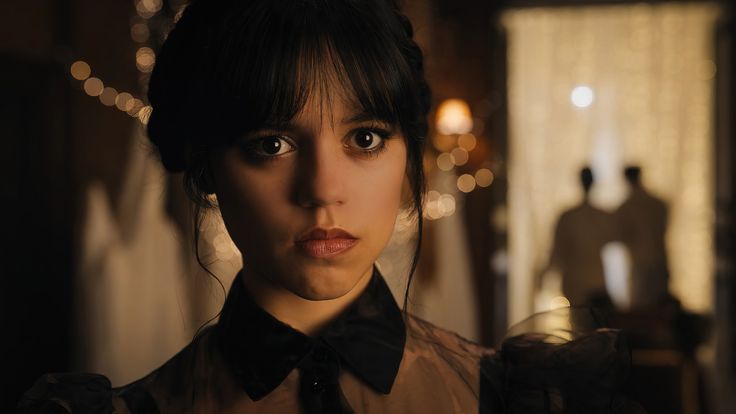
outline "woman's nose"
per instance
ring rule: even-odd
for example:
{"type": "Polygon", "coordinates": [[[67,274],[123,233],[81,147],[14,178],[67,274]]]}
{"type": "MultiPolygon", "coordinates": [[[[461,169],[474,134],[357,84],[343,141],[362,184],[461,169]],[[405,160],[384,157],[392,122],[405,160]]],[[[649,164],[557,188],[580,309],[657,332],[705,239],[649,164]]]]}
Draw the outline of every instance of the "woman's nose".
{"type": "Polygon", "coordinates": [[[301,152],[297,174],[295,193],[298,205],[307,208],[315,208],[333,205],[340,205],[346,203],[346,185],[348,171],[342,146],[333,136],[320,136],[309,148],[301,152]]]}

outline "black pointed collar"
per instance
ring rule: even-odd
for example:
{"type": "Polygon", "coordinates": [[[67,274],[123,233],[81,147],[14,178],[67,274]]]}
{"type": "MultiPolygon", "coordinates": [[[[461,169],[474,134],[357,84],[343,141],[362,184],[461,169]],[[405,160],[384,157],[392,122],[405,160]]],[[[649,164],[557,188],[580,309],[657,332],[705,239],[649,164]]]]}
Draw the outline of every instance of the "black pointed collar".
{"type": "Polygon", "coordinates": [[[235,279],[229,293],[216,328],[220,346],[225,358],[242,387],[252,400],[257,401],[271,392],[306,358],[312,358],[317,350],[327,349],[338,355],[341,364],[378,392],[385,394],[390,392],[402,358],[406,337],[405,327],[401,312],[383,278],[376,268],[365,291],[317,337],[310,337],[279,321],[256,304],[242,283],[242,270],[235,279]]]}

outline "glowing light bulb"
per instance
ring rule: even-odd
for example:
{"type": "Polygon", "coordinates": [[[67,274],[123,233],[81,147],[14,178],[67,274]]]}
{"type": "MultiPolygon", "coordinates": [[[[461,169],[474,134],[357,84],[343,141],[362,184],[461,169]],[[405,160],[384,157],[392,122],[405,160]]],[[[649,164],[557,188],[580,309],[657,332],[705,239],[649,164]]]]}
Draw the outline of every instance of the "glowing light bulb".
{"type": "Polygon", "coordinates": [[[471,132],[473,128],[473,121],[468,104],[464,100],[458,99],[449,99],[442,102],[439,107],[437,113],[437,130],[443,134],[465,134],[471,132]]]}
{"type": "Polygon", "coordinates": [[[579,108],[584,108],[590,106],[594,100],[594,92],[590,87],[586,86],[576,86],[572,91],[570,97],[573,105],[579,108]]]}

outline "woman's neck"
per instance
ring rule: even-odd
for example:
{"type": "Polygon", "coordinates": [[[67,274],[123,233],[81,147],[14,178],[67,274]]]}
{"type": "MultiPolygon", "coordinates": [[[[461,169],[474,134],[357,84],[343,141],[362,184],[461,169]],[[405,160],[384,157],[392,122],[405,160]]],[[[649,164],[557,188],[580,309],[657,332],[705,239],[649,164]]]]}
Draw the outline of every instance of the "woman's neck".
{"type": "Polygon", "coordinates": [[[370,281],[374,269],[370,268],[359,280],[353,288],[343,296],[334,299],[324,300],[311,300],[305,299],[282,287],[276,286],[255,275],[246,275],[241,279],[254,300],[260,307],[280,321],[309,336],[315,336],[352,303],[356,300],[365,289],[370,281]]]}

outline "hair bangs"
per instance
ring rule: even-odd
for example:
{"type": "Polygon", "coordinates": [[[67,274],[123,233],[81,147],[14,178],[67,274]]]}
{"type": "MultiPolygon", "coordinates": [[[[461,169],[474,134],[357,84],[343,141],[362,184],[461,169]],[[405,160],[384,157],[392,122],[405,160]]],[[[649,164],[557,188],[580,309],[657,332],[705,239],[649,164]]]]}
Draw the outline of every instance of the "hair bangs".
{"type": "Polygon", "coordinates": [[[417,98],[407,86],[413,83],[411,71],[402,55],[397,42],[375,27],[381,22],[364,19],[366,15],[349,2],[330,2],[328,7],[315,7],[309,3],[277,1],[269,5],[247,8],[230,14],[212,41],[217,47],[211,61],[209,88],[213,95],[206,100],[215,112],[216,124],[224,128],[221,135],[233,137],[266,126],[277,126],[290,122],[310,101],[322,106],[338,99],[369,116],[391,124],[398,124],[403,129],[412,115],[410,108],[415,107],[417,98]]]}

